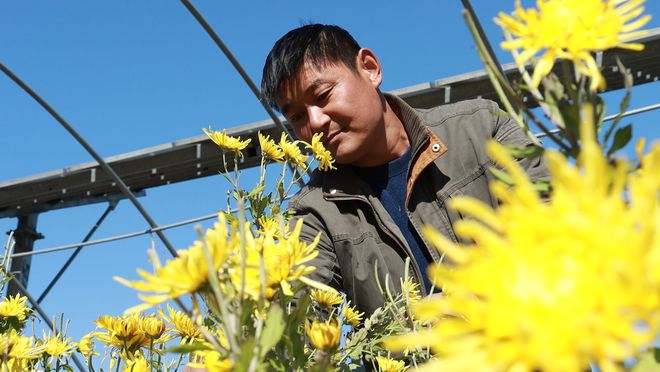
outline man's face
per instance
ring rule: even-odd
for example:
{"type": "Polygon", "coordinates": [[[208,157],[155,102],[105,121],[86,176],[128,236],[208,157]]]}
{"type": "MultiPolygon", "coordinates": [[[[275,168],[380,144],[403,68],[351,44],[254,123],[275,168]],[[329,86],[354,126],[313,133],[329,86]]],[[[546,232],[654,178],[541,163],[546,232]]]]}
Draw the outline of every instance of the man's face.
{"type": "Polygon", "coordinates": [[[353,71],[342,63],[329,64],[325,66],[311,66],[306,63],[298,74],[296,80],[285,84],[277,103],[299,138],[309,142],[314,134],[323,133],[324,145],[332,154],[338,163],[360,165],[369,154],[374,144],[379,142],[384,135],[384,101],[378,90],[381,81],[380,66],[370,50],[362,49],[357,58],[357,71],[353,71]],[[366,52],[366,64],[364,62],[366,52]]]}

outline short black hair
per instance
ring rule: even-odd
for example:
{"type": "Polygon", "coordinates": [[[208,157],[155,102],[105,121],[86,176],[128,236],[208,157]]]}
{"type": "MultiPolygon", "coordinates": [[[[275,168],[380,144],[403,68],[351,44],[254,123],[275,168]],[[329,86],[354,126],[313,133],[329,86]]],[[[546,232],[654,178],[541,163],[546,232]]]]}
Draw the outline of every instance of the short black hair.
{"type": "Polygon", "coordinates": [[[306,62],[321,66],[331,63],[341,62],[353,71],[357,71],[356,56],[361,48],[349,32],[335,25],[309,24],[290,31],[276,42],[267,57],[263,70],[261,89],[262,98],[266,104],[278,110],[281,109],[277,106],[276,101],[284,85],[292,81],[306,62]]]}

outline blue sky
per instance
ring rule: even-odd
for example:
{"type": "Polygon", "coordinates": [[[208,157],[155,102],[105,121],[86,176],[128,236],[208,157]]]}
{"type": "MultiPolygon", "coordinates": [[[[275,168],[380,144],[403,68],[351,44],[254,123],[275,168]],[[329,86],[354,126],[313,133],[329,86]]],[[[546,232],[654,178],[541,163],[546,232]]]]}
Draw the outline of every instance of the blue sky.
{"type": "MultiPolygon", "coordinates": [[[[178,1],[91,1],[0,2],[0,60],[40,93],[103,156],[111,156],[201,134],[201,127],[229,128],[268,118],[266,114],[237,73],[185,8],[178,1]]],[[[460,12],[462,8],[460,0],[395,2],[375,1],[335,1],[327,3],[288,0],[273,2],[260,1],[248,2],[195,1],[196,6],[223,39],[253,79],[260,82],[263,60],[275,41],[290,29],[308,21],[337,24],[351,31],[360,44],[375,51],[384,66],[383,91],[391,90],[480,69],[480,63],[460,12]]],[[[147,236],[85,248],[41,306],[51,315],[62,314],[71,321],[69,334],[76,338],[94,328],[92,321],[100,314],[118,314],[138,302],[134,292],[112,280],[113,275],[136,279],[135,268],[148,268],[146,252],[153,240],[147,236]]],[[[0,78],[0,182],[91,161],[91,157],[62,127],[3,74],[0,78]]],[[[226,182],[218,176],[151,189],[141,201],[160,225],[213,213],[224,206],[226,182]]],[[[105,209],[105,203],[40,214],[37,230],[46,237],[35,244],[36,250],[80,241],[105,209]]],[[[123,200],[97,232],[95,239],[146,229],[148,225],[129,202],[123,200]]],[[[34,256],[28,290],[37,297],[72,251],[34,256]]],[[[501,32],[491,21],[499,10],[511,11],[514,1],[473,0],[474,5],[492,42],[501,41],[501,32]]],[[[638,115],[625,122],[636,122],[635,133],[656,140],[660,112],[638,115]]],[[[631,108],[658,103],[660,85],[655,83],[635,88],[631,108]]],[[[165,232],[176,248],[185,248],[197,237],[192,225],[165,232]]],[[[656,16],[646,28],[660,27],[660,1],[648,1],[646,12],[656,16]]],[[[0,218],[0,232],[16,228],[16,219],[0,218]]],[[[618,93],[608,94],[611,114],[616,111],[618,93]]],[[[159,240],[153,239],[162,257],[169,257],[159,240]]],[[[498,52],[502,63],[512,60],[507,53],[498,52]]]]}

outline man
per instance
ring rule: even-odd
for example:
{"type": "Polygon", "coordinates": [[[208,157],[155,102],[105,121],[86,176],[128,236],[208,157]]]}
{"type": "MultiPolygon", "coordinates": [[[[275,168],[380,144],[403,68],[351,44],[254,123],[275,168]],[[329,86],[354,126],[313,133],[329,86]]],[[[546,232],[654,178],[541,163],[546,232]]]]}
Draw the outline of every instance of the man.
{"type": "MultiPolygon", "coordinates": [[[[314,134],[322,132],[324,144],[336,160],[338,170],[312,173],[309,183],[289,202],[289,208],[304,219],[303,237],[312,240],[320,231],[319,255],[312,264],[316,266],[315,279],[343,290],[360,311],[370,314],[384,302],[375,277],[384,285],[387,276],[392,289],[399,290],[399,278],[403,277],[407,258],[411,258],[413,275],[426,293],[431,287],[426,271],[428,264],[442,260],[439,253],[431,247],[420,231],[423,225],[430,225],[454,241],[453,224],[462,217],[446,207],[446,202],[456,195],[470,195],[494,206],[498,203],[488,190],[488,182],[494,178],[487,169],[493,165],[483,146],[491,137],[503,143],[526,145],[531,143],[518,127],[489,100],[472,100],[425,110],[415,110],[400,99],[379,90],[383,77],[380,62],[371,50],[360,47],[348,32],[336,26],[312,24],[292,30],[276,42],[265,63],[262,82],[262,93],[266,102],[283,113],[299,138],[309,142],[314,134]]],[[[520,162],[534,179],[548,176],[545,167],[539,159],[520,162]]]]}

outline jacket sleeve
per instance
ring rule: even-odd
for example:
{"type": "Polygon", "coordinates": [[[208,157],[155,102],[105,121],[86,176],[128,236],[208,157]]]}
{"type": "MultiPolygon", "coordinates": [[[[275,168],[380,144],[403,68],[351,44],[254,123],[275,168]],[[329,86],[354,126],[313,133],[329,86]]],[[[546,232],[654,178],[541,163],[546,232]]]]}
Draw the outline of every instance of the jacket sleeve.
{"type": "MultiPolygon", "coordinates": [[[[496,102],[491,102],[493,106],[491,110],[493,117],[493,129],[492,138],[503,144],[523,146],[532,146],[533,143],[513,119],[509,115],[498,108],[496,102]]],[[[519,159],[518,162],[528,175],[532,181],[541,180],[549,180],[550,176],[546,164],[545,157],[541,156],[537,157],[519,159]]]]}
{"type": "Polygon", "coordinates": [[[307,265],[316,267],[315,271],[308,275],[312,279],[332,287],[338,290],[343,290],[341,272],[338,263],[333,244],[326,230],[325,225],[314,213],[306,213],[295,208],[290,208],[295,212],[294,219],[303,218],[303,224],[300,235],[300,240],[311,244],[318,234],[321,234],[319,242],[316,248],[318,254],[314,259],[307,263],[307,265]]]}

